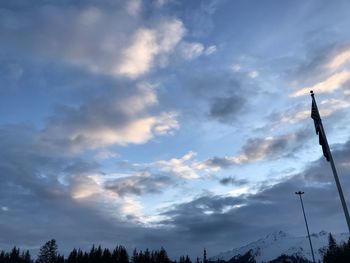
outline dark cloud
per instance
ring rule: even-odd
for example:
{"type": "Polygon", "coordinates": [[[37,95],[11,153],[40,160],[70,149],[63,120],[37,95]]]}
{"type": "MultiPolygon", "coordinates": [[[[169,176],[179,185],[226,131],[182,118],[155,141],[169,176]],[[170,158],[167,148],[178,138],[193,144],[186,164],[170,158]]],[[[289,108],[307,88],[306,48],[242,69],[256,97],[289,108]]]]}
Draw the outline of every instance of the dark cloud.
{"type": "MultiPolygon", "coordinates": [[[[322,230],[334,232],[346,232],[347,228],[338,195],[329,164],[323,157],[306,167],[303,172],[282,180],[278,183],[272,186],[267,182],[261,186],[259,191],[255,194],[247,194],[236,197],[215,196],[206,194],[187,203],[181,204],[164,213],[172,218],[164,221],[164,225],[171,225],[175,232],[181,233],[184,239],[191,240],[195,243],[201,243],[205,246],[211,246],[215,251],[216,247],[222,251],[243,243],[243,239],[252,240],[275,230],[283,230],[290,233],[303,235],[304,228],[302,214],[299,200],[294,191],[305,191],[304,202],[312,233],[322,230]],[[240,237],[238,243],[236,237],[240,237]]],[[[350,179],[346,175],[350,173],[349,166],[350,142],[333,150],[336,161],[346,197],[349,201],[350,192],[346,191],[350,186],[350,179]]]]}
{"type": "MultiPolygon", "coordinates": [[[[111,223],[107,221],[94,210],[79,204],[71,198],[65,181],[70,177],[76,175],[76,171],[85,172],[95,172],[97,168],[78,159],[64,157],[58,153],[52,152],[35,142],[36,130],[29,125],[18,125],[14,126],[1,127],[0,134],[1,155],[0,166],[1,182],[0,186],[1,190],[1,205],[8,207],[8,211],[0,213],[2,238],[0,242],[4,248],[17,244],[29,247],[37,247],[50,238],[54,237],[61,241],[65,240],[64,249],[76,242],[83,246],[87,246],[86,238],[93,242],[93,230],[96,225],[105,226],[107,230],[113,227],[111,223]],[[65,231],[68,229],[75,229],[75,233],[65,231]]],[[[107,231],[101,228],[102,233],[107,231]]]]}
{"type": "Polygon", "coordinates": [[[223,97],[218,97],[213,99],[212,102],[209,114],[210,114],[210,116],[214,118],[218,118],[219,120],[232,119],[232,117],[236,116],[243,107],[245,100],[244,98],[234,95],[235,96],[223,97]]]}
{"type": "MultiPolygon", "coordinates": [[[[159,248],[164,243],[155,241],[145,243],[140,241],[143,236],[149,235],[153,232],[162,236],[162,240],[166,240],[165,234],[155,229],[145,228],[138,224],[132,223],[138,218],[130,218],[129,222],[123,219],[124,212],[120,211],[120,207],[113,207],[113,216],[105,210],[109,207],[102,204],[107,200],[98,201],[98,195],[87,199],[74,198],[75,187],[85,186],[90,175],[98,175],[103,177],[99,164],[76,157],[71,156],[59,151],[53,151],[37,140],[38,130],[29,124],[20,124],[22,125],[0,126],[0,172],[1,176],[0,193],[0,208],[5,206],[7,211],[0,209],[0,230],[2,234],[0,238],[0,244],[3,249],[9,249],[15,245],[32,249],[35,255],[41,245],[49,239],[54,238],[58,241],[60,252],[66,252],[74,247],[80,247],[88,250],[92,244],[100,244],[110,247],[120,244],[126,245],[131,251],[135,246],[139,248],[146,244],[151,249],[159,248]]],[[[158,184],[167,184],[171,180],[160,175],[153,179],[135,181],[140,184],[145,183],[144,187],[139,185],[141,192],[154,192],[158,184]]]]}
{"type": "Polygon", "coordinates": [[[207,166],[217,168],[224,168],[222,169],[228,168],[235,164],[235,161],[227,157],[216,157],[215,155],[215,157],[205,160],[204,163],[207,166]]]}
{"type": "Polygon", "coordinates": [[[277,136],[269,138],[254,138],[248,139],[244,146],[242,148],[242,154],[247,157],[248,161],[257,160],[268,158],[278,158],[292,156],[303,147],[304,143],[311,137],[310,127],[298,130],[294,133],[291,133],[284,135],[277,136]]]}
{"type": "Polygon", "coordinates": [[[214,168],[228,169],[233,166],[262,160],[270,159],[291,158],[295,158],[298,156],[298,152],[303,148],[311,137],[313,132],[311,127],[303,128],[294,133],[265,138],[259,137],[248,139],[242,147],[239,154],[236,156],[213,157],[204,161],[202,165],[214,168]]]}
{"type": "Polygon", "coordinates": [[[248,181],[243,179],[237,179],[236,177],[232,177],[233,176],[229,177],[226,177],[219,180],[220,184],[225,185],[231,185],[240,186],[247,185],[248,183],[248,181]]]}
{"type": "Polygon", "coordinates": [[[136,195],[140,196],[140,195],[161,193],[165,191],[169,186],[174,184],[175,182],[171,177],[163,175],[152,174],[147,172],[144,172],[136,175],[123,177],[106,182],[105,186],[106,188],[115,192],[120,196],[131,195],[136,195]]]}
{"type": "Polygon", "coordinates": [[[227,124],[231,124],[246,113],[249,106],[249,100],[247,100],[247,95],[254,92],[255,95],[259,94],[260,89],[252,84],[248,78],[243,74],[230,72],[226,69],[222,69],[217,71],[207,70],[199,72],[191,70],[192,75],[183,74],[184,84],[185,89],[184,92],[190,95],[192,99],[188,107],[192,114],[197,114],[201,111],[201,117],[204,117],[227,124]],[[193,99],[199,102],[193,105],[193,99]]]}

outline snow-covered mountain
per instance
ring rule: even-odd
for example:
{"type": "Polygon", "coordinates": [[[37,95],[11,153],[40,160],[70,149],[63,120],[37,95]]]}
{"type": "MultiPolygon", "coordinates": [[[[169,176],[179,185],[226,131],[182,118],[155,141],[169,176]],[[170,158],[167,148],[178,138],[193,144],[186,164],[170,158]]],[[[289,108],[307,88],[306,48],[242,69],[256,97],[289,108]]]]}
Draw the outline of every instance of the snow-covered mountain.
{"type": "MultiPolygon", "coordinates": [[[[251,250],[254,257],[257,263],[270,261],[278,257],[282,254],[299,256],[304,257],[312,261],[312,256],[309,243],[307,236],[297,237],[281,231],[272,233],[263,238],[242,247],[233,249],[229,251],[221,253],[211,258],[213,260],[221,259],[226,261],[238,255],[243,255],[251,250]]],[[[329,233],[325,231],[322,231],[316,234],[312,234],[311,238],[316,260],[321,259],[321,255],[318,251],[328,245],[328,239],[329,233]]],[[[349,234],[345,233],[333,235],[338,244],[348,240],[349,234]]]]}

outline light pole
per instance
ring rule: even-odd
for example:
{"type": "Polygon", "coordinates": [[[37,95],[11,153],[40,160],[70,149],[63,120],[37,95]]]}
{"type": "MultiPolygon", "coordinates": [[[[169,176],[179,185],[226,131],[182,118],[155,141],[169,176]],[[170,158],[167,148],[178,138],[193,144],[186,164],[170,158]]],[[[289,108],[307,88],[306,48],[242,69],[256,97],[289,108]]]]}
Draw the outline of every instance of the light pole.
{"type": "Polygon", "coordinates": [[[299,192],[295,192],[295,194],[299,195],[302,208],[304,218],[306,226],[308,237],[310,245],[313,261],[315,263],[316,263],[313,250],[311,239],[310,235],[307,221],[306,217],[303,203],[302,196],[305,193],[300,191],[299,192]]]}

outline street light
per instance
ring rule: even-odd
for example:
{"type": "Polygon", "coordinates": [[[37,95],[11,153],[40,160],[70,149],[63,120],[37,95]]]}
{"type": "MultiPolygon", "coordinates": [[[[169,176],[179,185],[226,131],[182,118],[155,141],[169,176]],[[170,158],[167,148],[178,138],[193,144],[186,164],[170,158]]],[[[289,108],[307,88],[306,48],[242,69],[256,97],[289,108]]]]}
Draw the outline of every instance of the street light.
{"type": "Polygon", "coordinates": [[[295,192],[295,194],[299,195],[301,203],[303,213],[305,221],[308,237],[310,245],[313,261],[315,263],[316,263],[313,250],[311,239],[310,235],[307,221],[306,217],[303,203],[302,196],[305,193],[300,191],[299,192],[295,192]]]}

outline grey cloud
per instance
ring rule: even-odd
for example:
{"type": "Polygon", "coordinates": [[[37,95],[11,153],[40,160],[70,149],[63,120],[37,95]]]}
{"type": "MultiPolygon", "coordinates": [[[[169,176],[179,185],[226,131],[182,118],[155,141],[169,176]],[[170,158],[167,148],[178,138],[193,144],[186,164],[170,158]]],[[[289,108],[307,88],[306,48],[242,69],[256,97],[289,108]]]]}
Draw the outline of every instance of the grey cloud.
{"type": "Polygon", "coordinates": [[[293,133],[267,138],[257,137],[248,139],[242,147],[239,154],[235,156],[213,157],[204,161],[203,160],[203,165],[208,167],[226,169],[236,165],[267,159],[293,158],[297,157],[297,152],[304,147],[306,142],[310,139],[313,133],[311,126],[307,128],[303,128],[293,133]]]}
{"type": "MultiPolygon", "coordinates": [[[[83,239],[88,238],[93,243],[93,230],[96,225],[102,225],[109,229],[112,225],[94,211],[75,202],[69,195],[67,187],[59,181],[61,176],[73,176],[67,173],[67,163],[75,163],[73,158],[68,159],[57,153],[51,152],[34,141],[36,130],[27,125],[2,126],[0,132],[1,155],[0,166],[1,182],[0,186],[1,190],[1,204],[8,206],[8,211],[0,214],[1,222],[5,222],[0,227],[3,234],[0,242],[4,248],[12,245],[39,246],[46,240],[53,237],[67,241],[66,248],[76,242],[87,245],[83,239]],[[66,232],[65,229],[76,229],[76,233],[66,232]]],[[[74,170],[94,171],[95,167],[88,167],[77,159],[74,170]]],[[[101,228],[101,232],[107,232],[101,228]]]]}
{"type": "Polygon", "coordinates": [[[309,127],[307,128],[301,129],[294,133],[278,136],[270,138],[253,138],[249,139],[242,148],[242,154],[247,156],[248,160],[257,160],[265,158],[278,158],[292,156],[298,151],[311,136],[312,132],[311,134],[309,127]]]}
{"type": "Polygon", "coordinates": [[[161,193],[170,186],[175,184],[175,181],[171,177],[163,175],[152,174],[147,172],[131,176],[128,176],[112,180],[105,183],[105,188],[111,190],[115,192],[120,196],[131,195],[136,195],[140,196],[140,195],[161,193]]]}
{"type": "Polygon", "coordinates": [[[228,158],[222,157],[216,157],[215,155],[215,157],[205,160],[204,163],[207,166],[217,168],[215,167],[224,168],[222,169],[228,168],[233,165],[235,164],[235,162],[228,158]]]}
{"type": "Polygon", "coordinates": [[[243,106],[245,103],[245,99],[236,95],[232,96],[226,97],[218,97],[213,99],[212,102],[210,110],[210,116],[214,118],[218,118],[220,120],[231,119],[233,115],[234,116],[238,114],[240,110],[242,110],[243,106]]]}
{"type": "MultiPolygon", "coordinates": [[[[162,223],[173,226],[175,232],[181,233],[184,239],[207,246],[212,245],[212,250],[217,248],[221,251],[241,245],[244,240],[250,241],[276,230],[282,230],[294,234],[303,235],[304,231],[302,215],[299,198],[293,193],[300,190],[305,192],[304,202],[310,226],[311,232],[318,232],[322,230],[334,232],[346,232],[346,226],[336,188],[329,165],[322,157],[313,163],[300,173],[284,179],[272,186],[268,182],[260,187],[259,191],[255,194],[247,194],[236,197],[215,196],[206,194],[187,203],[181,204],[164,213],[172,217],[162,223]],[[224,207],[232,208],[222,213],[224,207]]],[[[334,155],[338,165],[341,180],[346,197],[349,201],[350,192],[346,191],[350,186],[350,179],[346,175],[350,174],[349,163],[350,142],[334,149],[334,155]]]]}
{"type": "Polygon", "coordinates": [[[185,29],[183,23],[172,16],[168,17],[153,14],[151,18],[140,16],[130,16],[126,10],[128,1],[78,1],[57,3],[53,1],[49,1],[44,4],[22,5],[8,5],[1,9],[1,14],[0,32],[3,37],[0,47],[6,49],[6,53],[14,56],[33,57],[43,57],[53,62],[57,61],[85,69],[91,73],[117,77],[121,76],[135,78],[147,73],[157,65],[162,64],[173,51],[175,47],[182,39],[185,33],[185,29]],[[141,55],[135,56],[139,51],[141,55]]]}
{"type": "Polygon", "coordinates": [[[218,71],[205,70],[199,73],[192,70],[192,74],[183,76],[185,83],[181,84],[186,88],[185,93],[189,94],[195,100],[200,102],[194,105],[191,100],[190,112],[200,113],[207,118],[224,123],[232,123],[239,116],[244,115],[249,105],[249,100],[246,99],[246,95],[254,91],[255,94],[259,93],[259,88],[256,87],[246,79],[246,77],[238,73],[230,72],[226,69],[218,71]]]}
{"type": "Polygon", "coordinates": [[[247,185],[248,183],[248,181],[243,179],[238,179],[235,177],[234,177],[230,176],[232,177],[227,177],[220,179],[220,184],[225,185],[233,185],[240,186],[247,185]]]}
{"type": "MultiPolygon", "coordinates": [[[[68,189],[57,179],[60,175],[73,176],[90,172],[97,173],[99,168],[82,160],[69,158],[70,161],[58,154],[33,143],[33,136],[37,131],[29,126],[1,127],[0,167],[1,177],[1,205],[8,205],[9,211],[0,213],[1,222],[6,222],[0,227],[3,234],[0,242],[4,248],[13,244],[27,246],[39,246],[48,239],[56,237],[62,250],[69,249],[73,246],[87,248],[93,243],[100,243],[112,246],[119,243],[132,247],[144,248],[145,244],[150,248],[157,248],[161,245],[176,255],[183,253],[198,255],[204,247],[210,247],[212,251],[223,251],[243,244],[275,230],[283,230],[287,232],[302,234],[304,230],[299,201],[293,192],[300,190],[305,191],[304,200],[312,232],[317,232],[323,229],[334,232],[345,231],[346,227],[329,165],[323,158],[313,163],[303,172],[286,179],[271,187],[268,183],[261,187],[257,194],[229,197],[207,194],[185,203],[166,209],[160,214],[169,218],[161,222],[165,228],[145,228],[106,217],[102,212],[98,212],[93,208],[77,201],[67,195],[68,189]],[[191,242],[191,252],[187,246],[191,242]]],[[[350,187],[349,170],[350,142],[343,145],[336,145],[333,149],[334,155],[347,199],[350,195],[346,190],[350,187]]],[[[134,194],[152,192],[157,180],[163,182],[162,175],[145,183],[147,187],[136,190],[129,188],[129,193],[134,194]]]]}
{"type": "Polygon", "coordinates": [[[135,89],[122,83],[118,85],[118,89],[107,89],[103,94],[88,97],[78,106],[67,106],[63,105],[57,108],[55,113],[48,119],[46,126],[41,132],[40,138],[42,142],[52,145],[55,148],[69,149],[74,152],[78,152],[84,149],[92,149],[114,145],[140,144],[146,142],[151,139],[156,135],[164,135],[169,131],[178,127],[175,114],[168,112],[161,112],[157,114],[151,114],[158,102],[156,92],[148,83],[141,84],[135,89]]]}
{"type": "MultiPolygon", "coordinates": [[[[0,126],[0,206],[8,206],[8,211],[0,211],[0,229],[1,233],[0,242],[2,249],[11,249],[14,245],[26,248],[30,248],[35,255],[42,244],[51,238],[55,238],[58,242],[60,252],[66,253],[74,247],[80,247],[87,250],[94,244],[100,244],[110,247],[120,244],[125,245],[131,250],[136,246],[139,248],[146,244],[151,249],[155,249],[165,244],[158,242],[141,243],[140,239],[144,236],[154,233],[161,236],[164,241],[166,235],[155,229],[145,228],[139,225],[121,219],[117,216],[111,217],[105,213],[102,206],[96,206],[94,199],[89,200],[89,204],[77,199],[72,198],[70,193],[72,184],[82,176],[99,173],[99,165],[76,157],[68,156],[59,151],[53,151],[36,140],[38,130],[28,124],[20,124],[22,125],[0,126]]],[[[159,176],[157,181],[167,183],[167,179],[159,176]]],[[[123,214],[118,209],[114,209],[112,213],[123,214]]],[[[155,188],[155,182],[150,184],[155,188]]]]}

